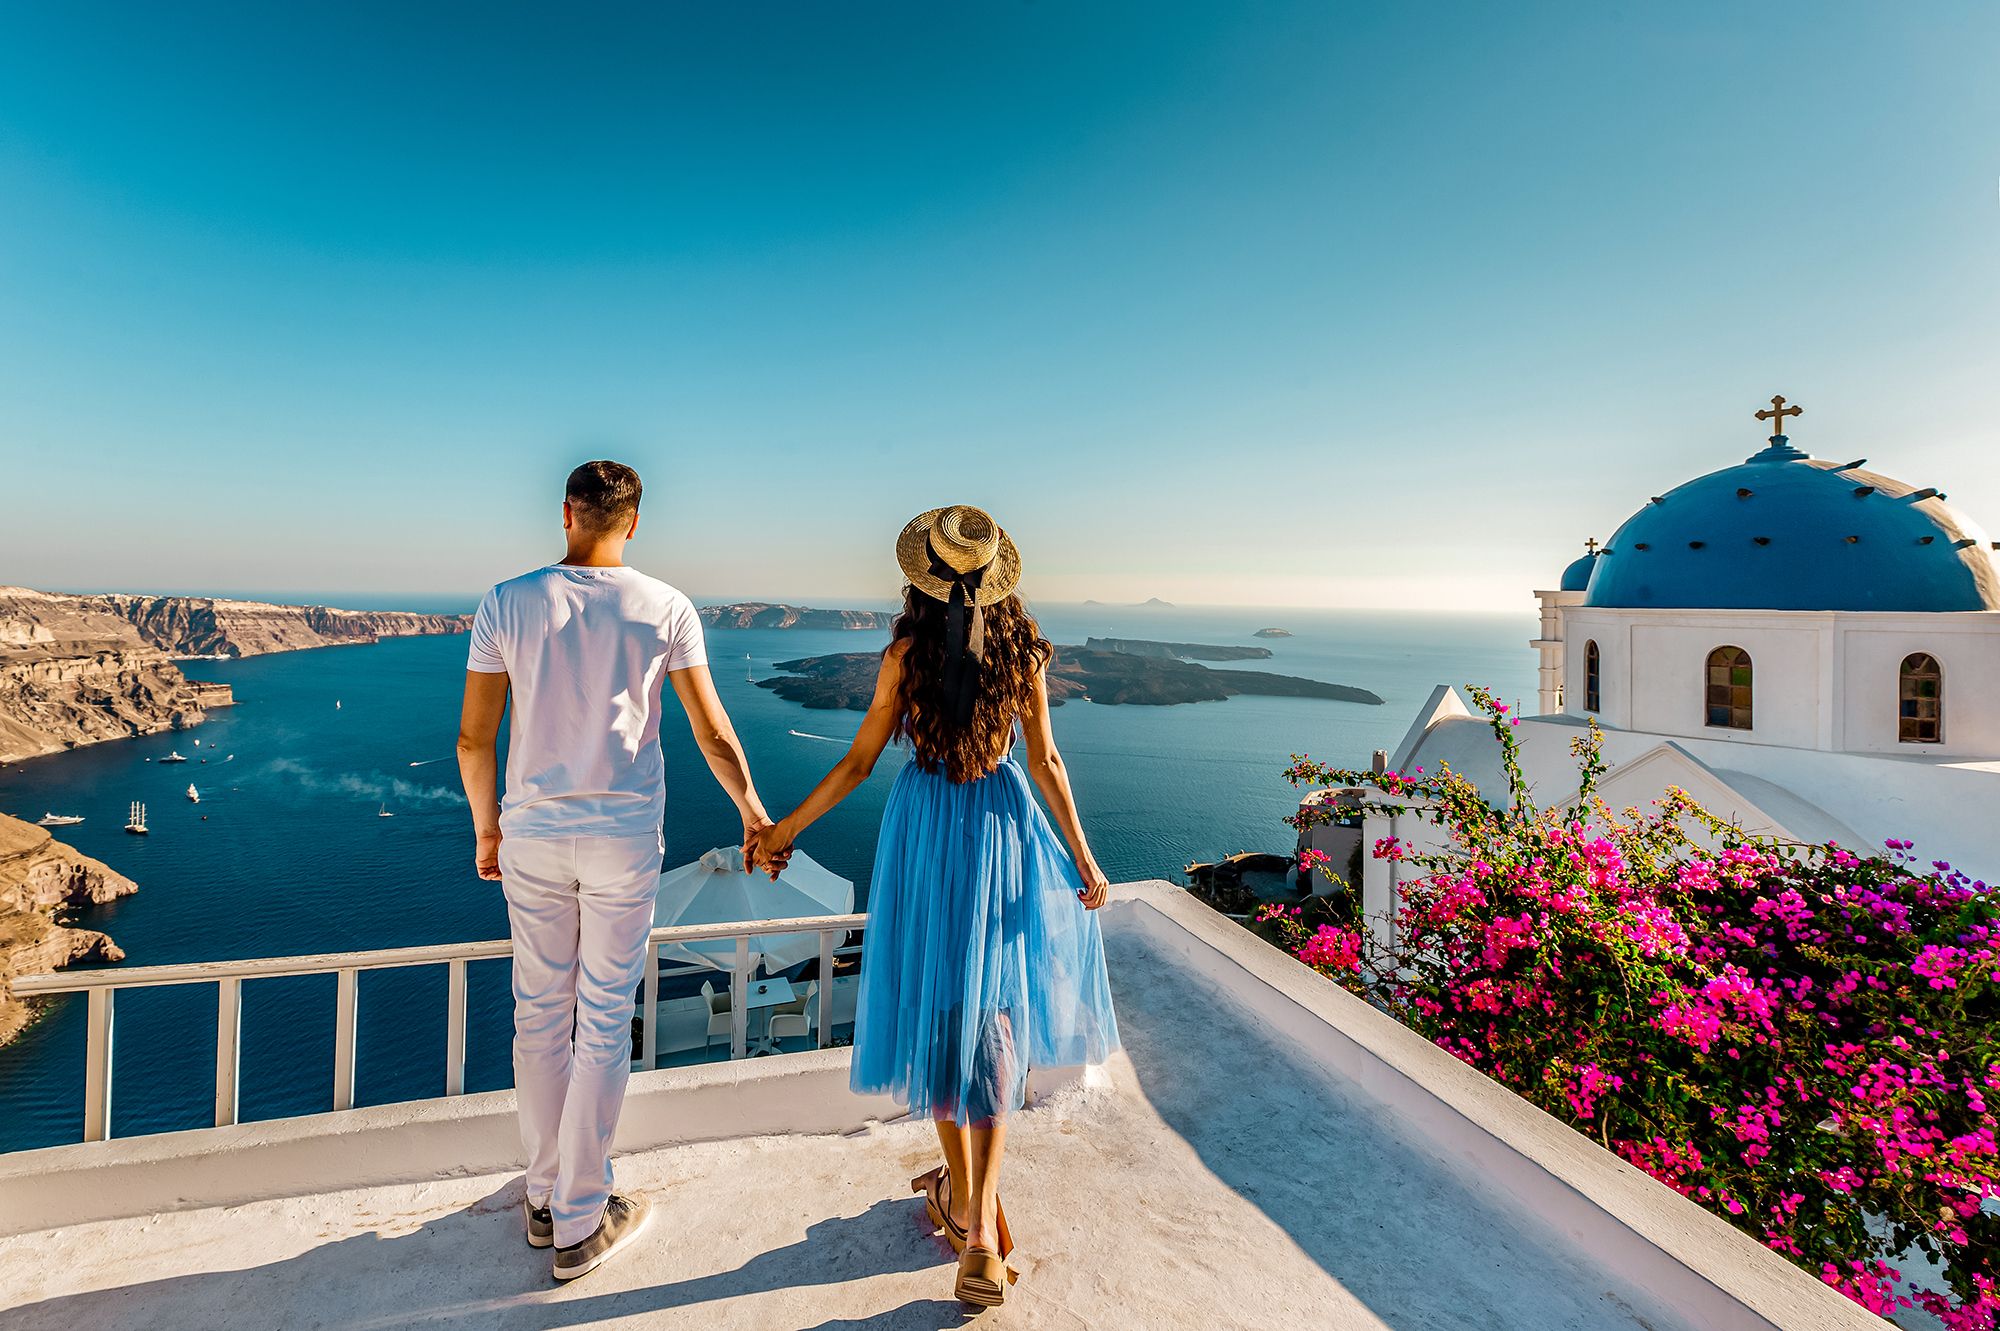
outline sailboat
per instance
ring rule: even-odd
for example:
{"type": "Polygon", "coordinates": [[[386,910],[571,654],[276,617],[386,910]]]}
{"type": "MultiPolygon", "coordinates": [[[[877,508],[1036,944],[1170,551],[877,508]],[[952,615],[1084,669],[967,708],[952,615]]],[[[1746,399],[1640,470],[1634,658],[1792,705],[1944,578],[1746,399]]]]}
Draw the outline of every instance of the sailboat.
{"type": "Polygon", "coordinates": [[[387,809],[384,803],[378,811],[378,818],[390,818],[396,816],[387,809]]]}
{"type": "Polygon", "coordinates": [[[200,803],[200,796],[195,785],[191,783],[187,789],[187,797],[191,802],[200,803]]]}
{"type": "Polygon", "coordinates": [[[140,802],[132,802],[130,806],[130,815],[128,823],[124,830],[130,833],[143,835],[148,833],[145,818],[145,805],[140,802]]]}
{"type": "Polygon", "coordinates": [[[58,815],[48,812],[37,823],[41,826],[69,826],[79,824],[84,821],[84,816],[72,816],[58,815]]]}

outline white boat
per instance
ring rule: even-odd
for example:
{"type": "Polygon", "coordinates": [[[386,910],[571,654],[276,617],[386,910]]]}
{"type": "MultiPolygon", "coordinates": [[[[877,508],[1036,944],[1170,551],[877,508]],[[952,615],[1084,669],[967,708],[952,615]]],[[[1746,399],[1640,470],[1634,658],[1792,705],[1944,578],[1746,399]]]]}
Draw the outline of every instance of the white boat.
{"type": "Polygon", "coordinates": [[[79,824],[86,820],[81,816],[74,816],[56,815],[49,811],[42,819],[38,820],[38,826],[69,826],[79,824]]]}
{"type": "Polygon", "coordinates": [[[384,803],[378,811],[378,818],[390,818],[396,816],[387,809],[384,803]]]}
{"type": "Polygon", "coordinates": [[[178,753],[177,751],[171,751],[168,755],[157,760],[162,763],[180,763],[188,761],[187,757],[178,753]]]}
{"type": "Polygon", "coordinates": [[[200,803],[200,795],[195,785],[191,783],[187,789],[187,797],[191,802],[200,803]]]}
{"type": "Polygon", "coordinates": [[[145,805],[140,802],[133,802],[130,807],[130,817],[125,829],[129,833],[144,835],[148,832],[145,820],[145,805]]]}

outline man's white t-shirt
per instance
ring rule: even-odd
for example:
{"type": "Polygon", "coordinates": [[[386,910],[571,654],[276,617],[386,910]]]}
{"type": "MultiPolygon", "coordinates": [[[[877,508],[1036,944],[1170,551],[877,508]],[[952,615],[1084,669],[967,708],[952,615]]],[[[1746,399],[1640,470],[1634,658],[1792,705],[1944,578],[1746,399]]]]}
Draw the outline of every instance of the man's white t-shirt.
{"type": "Polygon", "coordinates": [[[499,827],[506,838],[619,837],[660,834],[665,812],[664,763],[658,737],[667,673],[707,663],[700,620],[690,600],[677,589],[628,567],[589,567],[555,564],[497,585],[483,598],[472,624],[468,668],[475,672],[508,674],[511,694],[509,748],[499,827]]]}

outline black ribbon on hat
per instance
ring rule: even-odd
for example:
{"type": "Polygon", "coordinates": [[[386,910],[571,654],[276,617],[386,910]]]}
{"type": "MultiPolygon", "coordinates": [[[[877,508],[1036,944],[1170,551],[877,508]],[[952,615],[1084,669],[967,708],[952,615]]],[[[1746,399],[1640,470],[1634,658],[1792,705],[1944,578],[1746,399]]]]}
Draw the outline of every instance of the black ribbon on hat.
{"type": "Polygon", "coordinates": [[[947,600],[946,655],[941,685],[957,725],[969,725],[976,705],[980,667],[983,661],[984,641],[983,611],[977,602],[977,595],[991,562],[963,574],[946,565],[932,550],[929,572],[951,584],[947,600]]]}

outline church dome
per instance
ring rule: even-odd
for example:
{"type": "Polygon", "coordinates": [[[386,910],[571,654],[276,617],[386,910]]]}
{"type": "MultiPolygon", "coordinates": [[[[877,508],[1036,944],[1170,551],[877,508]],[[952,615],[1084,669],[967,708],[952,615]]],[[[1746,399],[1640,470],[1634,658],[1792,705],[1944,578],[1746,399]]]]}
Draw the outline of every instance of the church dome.
{"type": "Polygon", "coordinates": [[[1984,534],[1932,489],[1918,489],[1862,468],[1866,459],[1843,465],[1810,458],[1777,434],[1766,448],[1742,463],[1697,478],[1656,497],[1623,524],[1593,560],[1584,604],[1595,607],[1839,611],[1946,612],[2000,610],[2000,580],[1984,534]]]}
{"type": "Polygon", "coordinates": [[[1566,592],[1580,592],[1586,590],[1598,557],[1596,550],[1592,549],[1570,563],[1563,571],[1558,588],[1566,592]]]}

